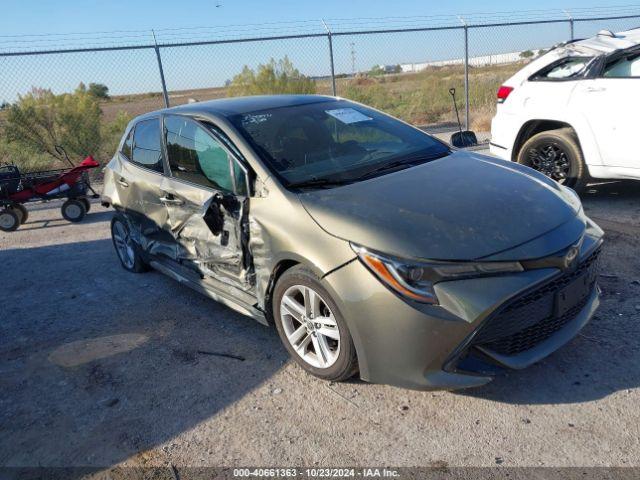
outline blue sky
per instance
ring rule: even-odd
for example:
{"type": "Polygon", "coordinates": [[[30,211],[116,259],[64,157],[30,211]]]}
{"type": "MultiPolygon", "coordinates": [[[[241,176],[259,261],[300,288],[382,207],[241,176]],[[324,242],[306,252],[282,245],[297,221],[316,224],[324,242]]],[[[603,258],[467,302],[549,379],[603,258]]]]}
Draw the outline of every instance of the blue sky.
{"type": "MultiPolygon", "coordinates": [[[[270,0],[128,0],[4,0],[0,17],[0,51],[151,43],[151,29],[155,29],[160,42],[182,41],[324,31],[320,19],[324,18],[334,31],[428,25],[458,24],[456,13],[483,22],[554,18],[562,18],[564,7],[580,16],[640,12],[640,5],[616,7],[603,0],[559,3],[549,0],[512,2],[498,1],[458,1],[440,2],[413,0],[270,0]],[[510,12],[517,8],[519,13],[490,14],[494,12],[510,12]]],[[[24,57],[0,57],[0,100],[14,101],[18,95],[34,87],[50,88],[56,93],[71,91],[80,81],[105,83],[113,94],[160,91],[154,50],[110,52],[43,55],[24,57]]],[[[287,55],[304,74],[316,76],[329,74],[328,46],[326,37],[162,49],[162,57],[169,91],[221,86],[247,65],[251,67],[287,55]]],[[[365,71],[377,64],[416,63],[427,61],[462,58],[463,52],[462,31],[451,31],[345,36],[334,36],[334,55],[337,73],[351,73],[353,49],[356,71],[365,71]]],[[[470,56],[475,56],[545,48],[570,37],[567,23],[501,28],[474,29],[470,31],[470,56]]],[[[576,24],[576,37],[591,36],[603,27],[618,30],[640,25],[640,20],[576,24]]]]}
{"type": "MultiPolygon", "coordinates": [[[[611,3],[604,0],[589,0],[560,2],[551,0],[527,0],[516,2],[497,0],[474,1],[466,0],[440,2],[419,0],[219,0],[220,8],[215,8],[216,0],[11,0],[4,0],[0,20],[0,34],[62,33],[98,30],[102,31],[181,27],[287,21],[326,18],[348,18],[450,14],[536,9],[601,6],[611,3]]],[[[620,0],[612,3],[628,4],[633,2],[620,0]]]]}

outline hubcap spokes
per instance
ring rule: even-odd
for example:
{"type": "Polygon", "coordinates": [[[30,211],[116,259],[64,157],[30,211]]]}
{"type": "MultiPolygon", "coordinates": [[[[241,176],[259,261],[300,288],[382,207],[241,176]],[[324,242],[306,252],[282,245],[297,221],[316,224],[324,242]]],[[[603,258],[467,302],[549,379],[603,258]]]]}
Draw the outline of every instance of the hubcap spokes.
{"type": "Polygon", "coordinates": [[[528,155],[532,167],[537,170],[560,183],[564,183],[567,179],[570,168],[570,163],[565,152],[558,146],[554,144],[546,144],[539,148],[533,148],[529,150],[528,155]]]}
{"type": "Polygon", "coordinates": [[[288,288],[281,300],[280,311],[282,323],[286,337],[298,355],[307,363],[317,368],[327,368],[334,364],[338,357],[340,348],[340,333],[334,316],[325,300],[314,290],[308,287],[300,285],[296,285],[288,288]]]}
{"type": "Polygon", "coordinates": [[[130,237],[121,222],[117,221],[114,225],[113,237],[117,252],[122,261],[128,268],[132,268],[134,264],[134,253],[130,237]]]}

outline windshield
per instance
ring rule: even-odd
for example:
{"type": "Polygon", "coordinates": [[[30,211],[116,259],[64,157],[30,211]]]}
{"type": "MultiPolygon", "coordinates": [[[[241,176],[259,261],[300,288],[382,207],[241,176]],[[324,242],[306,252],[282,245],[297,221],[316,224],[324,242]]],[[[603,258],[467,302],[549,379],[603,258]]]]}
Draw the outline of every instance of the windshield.
{"type": "Polygon", "coordinates": [[[447,146],[424,133],[399,121],[368,108],[342,100],[337,100],[263,110],[233,116],[229,119],[253,147],[267,165],[287,187],[299,187],[347,183],[383,174],[393,168],[401,168],[444,156],[450,152],[447,146]]]}

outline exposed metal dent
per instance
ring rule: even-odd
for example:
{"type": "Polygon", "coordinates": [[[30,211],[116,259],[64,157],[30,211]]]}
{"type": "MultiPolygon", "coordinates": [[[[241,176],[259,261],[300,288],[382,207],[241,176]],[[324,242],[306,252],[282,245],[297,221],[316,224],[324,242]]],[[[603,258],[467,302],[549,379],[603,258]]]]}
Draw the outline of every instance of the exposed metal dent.
{"type": "Polygon", "coordinates": [[[169,276],[175,280],[197,291],[202,294],[223,304],[242,314],[252,317],[264,325],[269,325],[263,312],[252,305],[242,302],[238,297],[237,292],[234,294],[219,289],[213,286],[210,282],[206,282],[202,280],[197,280],[186,275],[169,266],[165,263],[158,260],[153,260],[150,264],[152,267],[169,276]]]}

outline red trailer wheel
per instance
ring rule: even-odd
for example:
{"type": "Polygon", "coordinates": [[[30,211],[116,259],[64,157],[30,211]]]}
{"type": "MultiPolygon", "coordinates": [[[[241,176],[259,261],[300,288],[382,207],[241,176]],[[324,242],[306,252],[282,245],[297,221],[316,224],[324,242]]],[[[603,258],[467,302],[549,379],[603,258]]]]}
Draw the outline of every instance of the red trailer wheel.
{"type": "Polygon", "coordinates": [[[79,222],[83,219],[86,214],[86,208],[83,202],[79,200],[70,199],[70,200],[65,201],[61,208],[62,216],[67,220],[71,222],[79,222]]]}
{"type": "Polygon", "coordinates": [[[19,227],[20,223],[19,213],[10,208],[4,208],[0,213],[0,230],[8,232],[15,231],[19,227]]]}
{"type": "Polygon", "coordinates": [[[16,203],[12,205],[12,207],[15,211],[19,213],[20,220],[20,224],[25,224],[28,218],[29,214],[27,209],[24,205],[16,203]]]}

